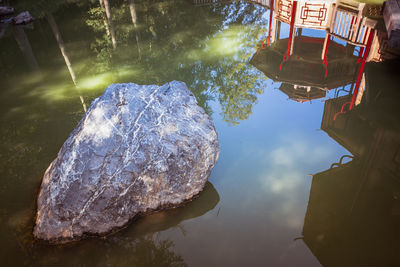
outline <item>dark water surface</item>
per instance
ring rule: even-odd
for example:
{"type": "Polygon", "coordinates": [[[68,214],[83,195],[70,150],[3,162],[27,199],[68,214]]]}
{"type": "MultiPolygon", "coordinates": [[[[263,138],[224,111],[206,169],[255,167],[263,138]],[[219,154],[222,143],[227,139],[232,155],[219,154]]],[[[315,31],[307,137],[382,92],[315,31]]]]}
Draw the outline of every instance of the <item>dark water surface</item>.
{"type": "MultiPolygon", "coordinates": [[[[31,6],[32,13],[39,18],[29,27],[8,27],[0,42],[0,250],[1,266],[39,265],[46,266],[345,266],[399,266],[400,261],[396,254],[400,248],[400,161],[399,110],[396,104],[399,78],[396,64],[368,63],[366,69],[368,88],[362,103],[353,110],[333,120],[334,114],[340,109],[342,98],[335,97],[336,90],[316,94],[316,99],[302,103],[295,94],[288,80],[294,76],[304,80],[315,78],[319,72],[296,73],[296,68],[287,70],[290,77],[275,75],[278,66],[274,54],[287,44],[288,25],[281,25],[281,41],[272,46],[275,50],[257,51],[267,34],[269,11],[260,6],[244,2],[198,6],[183,0],[149,1],[135,1],[136,24],[132,18],[129,1],[111,1],[116,39],[116,49],[107,35],[98,1],[66,4],[62,1],[42,2],[43,6],[35,6],[34,1],[19,1],[16,7],[31,6]],[[156,213],[140,219],[116,234],[103,238],[93,238],[61,246],[53,246],[35,241],[32,234],[36,208],[36,198],[44,171],[55,157],[59,149],[84,114],[81,98],[88,106],[110,83],[131,82],[142,84],[161,84],[172,80],[183,80],[212,118],[218,131],[221,147],[220,157],[204,190],[199,197],[184,207],[156,213]],[[56,41],[55,32],[61,36],[64,44],[56,41]],[[337,165],[343,155],[351,155],[337,165]],[[58,46],[63,46],[64,57],[58,46]]],[[[299,40],[296,46],[299,57],[318,57],[323,49],[318,43],[299,40]]],[[[351,55],[339,41],[328,53],[329,57],[352,69],[351,55]]],[[[353,83],[354,71],[349,75],[331,76],[332,89],[353,83]]],[[[324,37],[324,32],[302,30],[315,40],[324,37]]]]}

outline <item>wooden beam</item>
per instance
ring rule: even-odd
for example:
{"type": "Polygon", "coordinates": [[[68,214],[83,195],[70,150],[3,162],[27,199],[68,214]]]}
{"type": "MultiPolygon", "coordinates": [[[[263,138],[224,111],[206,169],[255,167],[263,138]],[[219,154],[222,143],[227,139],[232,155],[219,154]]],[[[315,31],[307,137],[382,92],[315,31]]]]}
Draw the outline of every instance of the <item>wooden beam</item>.
{"type": "MultiPolygon", "coordinates": [[[[273,9],[274,4],[274,0],[270,0],[270,13],[269,24],[268,37],[267,46],[270,46],[271,34],[271,29],[273,17],[273,13],[274,7],[273,9]]],[[[275,23],[274,23],[275,25],[274,26],[277,24],[275,23]]]]}
{"type": "Polygon", "coordinates": [[[356,84],[354,90],[352,98],[349,109],[350,111],[354,106],[358,92],[360,85],[367,57],[368,57],[371,46],[373,40],[375,35],[374,33],[374,29],[371,29],[369,34],[367,44],[364,53],[360,68],[359,67],[359,71],[356,84]]]}
{"type": "Polygon", "coordinates": [[[291,18],[290,29],[290,33],[288,43],[288,47],[287,60],[291,54],[292,56],[293,51],[293,47],[294,43],[293,38],[294,40],[295,26],[296,11],[297,5],[297,1],[293,1],[292,4],[291,18]]]}

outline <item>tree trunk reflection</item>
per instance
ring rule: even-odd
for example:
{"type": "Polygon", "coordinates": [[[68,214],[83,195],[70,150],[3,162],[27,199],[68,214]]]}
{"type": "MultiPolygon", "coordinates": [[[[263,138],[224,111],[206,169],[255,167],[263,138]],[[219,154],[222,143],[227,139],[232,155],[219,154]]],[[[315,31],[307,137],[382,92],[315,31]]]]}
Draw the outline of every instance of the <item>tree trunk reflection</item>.
{"type": "MultiPolygon", "coordinates": [[[[47,12],[46,17],[57,41],[58,45],[68,69],[72,80],[76,88],[78,89],[77,86],[76,76],[73,70],[70,60],[60,33],[57,25],[52,14],[47,12]]],[[[84,111],[86,112],[87,110],[85,102],[83,97],[80,93],[80,98],[84,111]]]]}
{"type": "Polygon", "coordinates": [[[105,15],[104,11],[104,7],[103,0],[99,0],[100,5],[102,10],[103,10],[103,22],[106,29],[107,36],[110,37],[110,31],[109,26],[106,15],[105,15]]]}
{"type": "Polygon", "coordinates": [[[37,72],[40,72],[40,69],[38,63],[34,54],[28,38],[24,30],[21,26],[13,26],[12,28],[14,37],[28,64],[31,69],[37,72]]]}
{"type": "Polygon", "coordinates": [[[130,12],[131,16],[135,31],[136,37],[137,46],[139,55],[139,60],[141,57],[140,45],[139,42],[140,38],[139,33],[137,27],[137,18],[136,9],[135,5],[134,0],[129,0],[129,2],[130,12]]]}
{"type": "Polygon", "coordinates": [[[113,48],[115,49],[117,45],[116,40],[116,36],[113,24],[112,17],[111,9],[108,0],[103,0],[104,6],[105,7],[106,15],[108,21],[109,29],[110,31],[113,48]]]}

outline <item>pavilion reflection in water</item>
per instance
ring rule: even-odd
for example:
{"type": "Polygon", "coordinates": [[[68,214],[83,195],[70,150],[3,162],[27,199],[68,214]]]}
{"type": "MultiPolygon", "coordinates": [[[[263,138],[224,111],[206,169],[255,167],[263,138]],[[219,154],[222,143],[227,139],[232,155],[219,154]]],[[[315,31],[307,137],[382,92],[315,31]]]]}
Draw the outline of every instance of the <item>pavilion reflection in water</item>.
{"type": "Polygon", "coordinates": [[[275,2],[271,1],[270,26],[267,37],[250,62],[270,78],[282,83],[280,89],[292,99],[301,102],[324,97],[327,90],[336,88],[335,97],[326,101],[321,125],[321,129],[350,152],[351,156],[344,155],[338,163],[332,164],[330,169],[313,175],[309,201],[303,227],[303,240],[323,266],[400,266],[400,259],[397,254],[400,249],[400,138],[400,108],[397,102],[400,97],[397,83],[400,64],[396,61],[389,61],[400,54],[387,46],[387,34],[379,16],[370,17],[374,10],[368,5],[346,1],[329,2],[317,1],[312,2],[304,1],[300,2],[285,0],[280,0],[275,2]],[[301,29],[296,32],[296,27],[326,30],[326,38],[319,38],[303,36],[301,29]],[[291,24],[289,38],[279,40],[280,22],[291,24]],[[310,15],[309,20],[304,14],[310,15]]]}
{"type": "Polygon", "coordinates": [[[343,96],[326,102],[321,128],[331,137],[352,153],[350,162],[344,163],[342,158],[339,163],[334,163],[328,170],[315,174],[313,178],[308,205],[303,228],[303,240],[323,266],[400,266],[400,259],[397,255],[400,248],[400,230],[398,226],[400,222],[400,127],[399,120],[400,108],[396,102],[400,95],[396,81],[398,76],[399,62],[388,62],[384,64],[370,63],[366,66],[367,90],[360,104],[353,109],[334,118],[343,101],[343,96]]]}
{"type": "Polygon", "coordinates": [[[352,99],[348,101],[346,109],[351,109],[360,102],[356,100],[362,97],[365,85],[364,69],[365,63],[371,61],[378,62],[396,57],[400,53],[387,45],[387,35],[381,14],[381,7],[347,0],[311,1],[276,0],[268,1],[253,1],[270,8],[268,35],[250,62],[267,76],[277,82],[286,83],[279,89],[292,99],[301,102],[324,97],[326,93],[317,91],[318,89],[326,92],[331,89],[349,87],[345,90],[353,95],[352,99]],[[301,35],[304,28],[319,30],[325,32],[325,38],[319,38],[301,35]],[[289,38],[280,39],[281,23],[290,24],[289,38]]]}
{"type": "MultiPolygon", "coordinates": [[[[302,239],[323,266],[400,266],[400,241],[400,121],[398,117],[400,107],[397,102],[400,97],[397,81],[400,64],[395,61],[387,61],[398,56],[399,52],[387,46],[387,34],[377,7],[349,1],[311,1],[271,0],[269,4],[264,1],[253,1],[271,7],[268,36],[249,62],[276,82],[281,82],[280,90],[296,101],[303,102],[324,97],[329,89],[337,89],[334,98],[328,99],[325,103],[321,129],[351,153],[342,157],[338,163],[333,163],[329,169],[313,175],[308,205],[303,227],[302,239]],[[325,38],[302,36],[302,27],[326,31],[325,38]],[[288,38],[280,39],[280,23],[290,24],[290,33],[288,38]]],[[[194,0],[203,3],[216,1],[194,0]]]]}
{"type": "Polygon", "coordinates": [[[302,36],[300,34],[293,39],[298,44],[295,48],[290,58],[284,62],[283,59],[287,54],[288,38],[275,41],[271,46],[263,46],[255,53],[250,62],[267,76],[277,82],[282,82],[280,90],[286,94],[292,99],[301,102],[307,101],[324,97],[327,90],[348,85],[354,81],[354,74],[357,68],[358,57],[353,55],[353,47],[349,47],[333,42],[328,52],[329,60],[325,65],[320,56],[325,38],[321,38],[302,36]]]}

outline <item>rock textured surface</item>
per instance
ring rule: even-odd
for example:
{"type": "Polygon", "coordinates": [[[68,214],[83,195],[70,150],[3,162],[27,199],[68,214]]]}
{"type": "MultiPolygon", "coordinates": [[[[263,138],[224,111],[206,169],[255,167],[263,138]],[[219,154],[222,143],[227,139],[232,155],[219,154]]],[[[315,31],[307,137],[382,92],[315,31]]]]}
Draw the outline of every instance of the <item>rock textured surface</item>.
{"type": "Polygon", "coordinates": [[[28,11],[27,11],[19,13],[17,16],[16,15],[13,19],[14,24],[18,25],[22,24],[26,24],[32,22],[34,20],[33,18],[28,11]]]}
{"type": "Polygon", "coordinates": [[[56,158],[50,165],[44,175],[38,199],[38,208],[34,234],[36,238],[57,242],[79,239],[86,234],[91,235],[102,235],[126,225],[136,215],[150,211],[178,205],[196,195],[202,190],[219,155],[219,145],[216,131],[211,121],[202,108],[198,106],[195,98],[184,83],[173,81],[162,86],[127,84],[114,84],[107,88],[104,94],[95,100],[82,120],[63,145],[56,158]]]}

